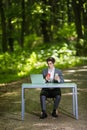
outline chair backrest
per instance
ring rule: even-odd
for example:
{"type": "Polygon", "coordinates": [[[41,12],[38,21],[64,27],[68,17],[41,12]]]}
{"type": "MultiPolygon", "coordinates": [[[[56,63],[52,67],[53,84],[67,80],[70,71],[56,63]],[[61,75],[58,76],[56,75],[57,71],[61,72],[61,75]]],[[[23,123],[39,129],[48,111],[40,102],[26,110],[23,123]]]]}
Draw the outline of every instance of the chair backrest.
{"type": "Polygon", "coordinates": [[[44,79],[42,74],[32,74],[30,75],[31,81],[33,84],[42,83],[40,84],[45,83],[45,79],[44,79]]]}

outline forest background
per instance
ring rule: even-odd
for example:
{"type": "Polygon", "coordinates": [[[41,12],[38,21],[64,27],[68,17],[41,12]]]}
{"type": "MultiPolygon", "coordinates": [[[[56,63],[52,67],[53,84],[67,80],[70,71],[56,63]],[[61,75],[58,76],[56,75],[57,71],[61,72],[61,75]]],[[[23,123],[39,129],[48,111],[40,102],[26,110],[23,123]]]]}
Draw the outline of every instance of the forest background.
{"type": "Polygon", "coordinates": [[[45,67],[46,67],[45,61],[48,56],[52,56],[55,57],[56,61],[56,66],[59,68],[64,69],[70,67],[87,64],[87,1],[85,0],[0,0],[0,83],[5,83],[14,81],[27,76],[31,73],[41,73],[41,70],[45,67]]]}

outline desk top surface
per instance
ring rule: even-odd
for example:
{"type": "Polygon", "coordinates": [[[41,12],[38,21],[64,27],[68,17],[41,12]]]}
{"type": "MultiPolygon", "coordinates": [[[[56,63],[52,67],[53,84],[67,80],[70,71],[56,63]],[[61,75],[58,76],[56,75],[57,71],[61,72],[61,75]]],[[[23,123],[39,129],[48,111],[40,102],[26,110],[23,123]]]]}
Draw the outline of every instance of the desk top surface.
{"type": "Polygon", "coordinates": [[[77,87],[76,83],[39,83],[35,84],[29,83],[23,83],[22,86],[22,88],[72,88],[77,87]]]}

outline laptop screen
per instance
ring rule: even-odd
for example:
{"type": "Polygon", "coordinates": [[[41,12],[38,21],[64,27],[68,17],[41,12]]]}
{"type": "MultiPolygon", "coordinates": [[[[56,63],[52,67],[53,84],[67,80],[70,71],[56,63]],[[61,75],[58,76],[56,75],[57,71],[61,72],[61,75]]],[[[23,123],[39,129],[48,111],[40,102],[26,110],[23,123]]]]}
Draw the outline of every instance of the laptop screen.
{"type": "Polygon", "coordinates": [[[30,76],[31,78],[31,82],[35,84],[40,83],[45,83],[45,79],[44,79],[42,74],[31,74],[30,76]]]}

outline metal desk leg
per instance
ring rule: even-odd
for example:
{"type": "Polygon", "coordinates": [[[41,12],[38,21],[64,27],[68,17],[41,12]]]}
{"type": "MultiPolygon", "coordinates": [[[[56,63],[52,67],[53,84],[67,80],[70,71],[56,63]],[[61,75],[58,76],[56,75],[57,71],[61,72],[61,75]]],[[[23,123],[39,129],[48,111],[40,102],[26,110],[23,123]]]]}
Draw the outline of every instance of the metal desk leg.
{"type": "Polygon", "coordinates": [[[78,118],[78,105],[77,92],[77,87],[75,87],[75,114],[77,120],[78,118]]]}
{"type": "Polygon", "coordinates": [[[24,120],[24,115],[25,109],[25,105],[24,92],[24,88],[22,86],[22,120],[24,120]]]}
{"type": "Polygon", "coordinates": [[[75,95],[74,86],[72,89],[73,93],[72,92],[73,96],[72,94],[73,98],[73,114],[75,117],[75,95]]]}

